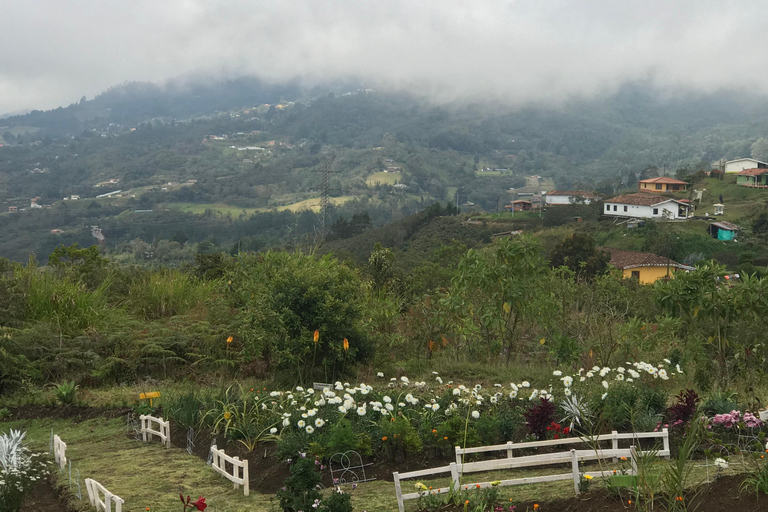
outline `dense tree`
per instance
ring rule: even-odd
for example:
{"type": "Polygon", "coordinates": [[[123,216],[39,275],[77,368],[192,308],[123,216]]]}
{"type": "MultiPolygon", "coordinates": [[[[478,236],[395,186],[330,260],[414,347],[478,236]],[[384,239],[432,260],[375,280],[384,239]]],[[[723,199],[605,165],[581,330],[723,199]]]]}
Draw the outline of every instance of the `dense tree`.
{"type": "Polygon", "coordinates": [[[594,239],[589,235],[582,233],[576,233],[566,238],[555,247],[551,256],[551,264],[554,268],[565,266],[577,275],[581,279],[591,279],[602,274],[607,270],[610,259],[610,255],[607,251],[597,248],[594,239]]]}

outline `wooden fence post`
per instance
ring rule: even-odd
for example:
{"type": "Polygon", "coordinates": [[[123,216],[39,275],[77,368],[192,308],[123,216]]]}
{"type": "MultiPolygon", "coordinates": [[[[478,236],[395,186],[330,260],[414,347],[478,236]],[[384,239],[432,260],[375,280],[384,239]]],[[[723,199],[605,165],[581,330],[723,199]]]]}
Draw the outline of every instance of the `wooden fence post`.
{"type": "Polygon", "coordinates": [[[667,452],[666,459],[670,459],[670,454],[669,435],[668,430],[669,429],[665,428],[662,430],[663,436],[663,447],[666,452],[667,452]]]}
{"type": "MultiPolygon", "coordinates": [[[[612,439],[612,450],[618,450],[619,446],[618,433],[617,431],[612,431],[611,435],[613,436],[612,439]]],[[[614,455],[613,460],[614,464],[618,462],[618,457],[614,455]]]]}
{"type": "Polygon", "coordinates": [[[396,495],[398,503],[398,508],[399,512],[404,512],[404,502],[403,502],[401,486],[400,482],[399,473],[394,471],[393,475],[393,479],[395,486],[396,495]]]}
{"type": "Polygon", "coordinates": [[[571,449],[571,460],[573,476],[574,487],[576,496],[580,494],[579,486],[580,488],[580,478],[581,478],[578,465],[578,457],[575,449],[571,449]]]}
{"type": "Polygon", "coordinates": [[[631,469],[633,475],[637,475],[638,473],[638,455],[636,449],[634,445],[630,447],[631,469]]]}
{"type": "Polygon", "coordinates": [[[249,495],[249,475],[248,460],[244,458],[243,463],[243,467],[242,474],[244,491],[244,495],[247,496],[249,495]]]}
{"type": "Polygon", "coordinates": [[[460,487],[460,483],[459,476],[458,467],[456,463],[451,463],[450,466],[451,473],[452,489],[457,492],[459,491],[460,487]]]}
{"type": "Polygon", "coordinates": [[[459,468],[460,473],[463,472],[462,463],[461,448],[458,446],[456,446],[455,449],[456,463],[459,468]]]}
{"type": "Polygon", "coordinates": [[[513,458],[513,443],[510,441],[508,441],[507,444],[507,458],[513,458]]]}

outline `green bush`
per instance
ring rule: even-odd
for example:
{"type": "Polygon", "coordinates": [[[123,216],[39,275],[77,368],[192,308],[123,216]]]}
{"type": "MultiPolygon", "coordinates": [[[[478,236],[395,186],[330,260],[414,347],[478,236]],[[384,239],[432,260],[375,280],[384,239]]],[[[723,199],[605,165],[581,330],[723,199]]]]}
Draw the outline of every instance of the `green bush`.
{"type": "Polygon", "coordinates": [[[64,382],[55,386],[54,394],[57,400],[63,405],[71,405],[75,403],[77,396],[77,391],[79,388],[74,381],[64,381],[64,382]]]}
{"type": "Polygon", "coordinates": [[[129,288],[127,305],[129,310],[134,314],[142,318],[149,319],[165,318],[183,314],[187,312],[198,304],[204,303],[211,295],[213,288],[211,284],[197,280],[189,274],[179,271],[168,269],[155,272],[147,272],[136,280],[129,288]]]}

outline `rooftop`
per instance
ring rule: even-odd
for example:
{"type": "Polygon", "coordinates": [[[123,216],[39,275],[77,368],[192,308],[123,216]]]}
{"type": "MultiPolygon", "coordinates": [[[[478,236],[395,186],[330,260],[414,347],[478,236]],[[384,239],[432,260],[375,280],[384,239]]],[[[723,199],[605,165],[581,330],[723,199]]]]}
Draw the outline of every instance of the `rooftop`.
{"type": "Polygon", "coordinates": [[[644,193],[636,193],[618,196],[605,201],[608,203],[617,203],[644,206],[651,206],[670,201],[680,203],[680,200],[675,199],[650,193],[644,193]]]}
{"type": "Polygon", "coordinates": [[[740,229],[740,227],[736,225],[729,222],[723,221],[717,221],[719,222],[714,222],[709,225],[714,226],[715,226],[719,228],[719,229],[723,229],[729,231],[736,231],[740,229]]]}
{"type": "Polygon", "coordinates": [[[693,270],[694,267],[684,265],[662,256],[652,253],[624,250],[609,248],[601,248],[611,255],[610,263],[617,268],[623,270],[639,267],[664,267],[669,266],[675,268],[689,270],[693,270]]]}
{"type": "Polygon", "coordinates": [[[749,169],[745,169],[735,174],[740,175],[748,175],[753,176],[762,175],[768,173],[768,168],[751,168],[749,169]]]}
{"type": "Polygon", "coordinates": [[[672,178],[666,177],[656,177],[654,178],[645,179],[638,182],[641,183],[651,183],[670,184],[687,185],[688,183],[684,181],[672,178]]]}

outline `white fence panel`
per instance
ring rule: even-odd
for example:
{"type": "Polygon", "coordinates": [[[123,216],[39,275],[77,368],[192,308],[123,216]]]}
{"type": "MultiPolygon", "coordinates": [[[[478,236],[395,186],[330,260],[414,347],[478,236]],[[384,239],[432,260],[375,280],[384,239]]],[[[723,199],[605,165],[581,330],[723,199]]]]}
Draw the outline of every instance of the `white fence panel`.
{"type": "Polygon", "coordinates": [[[249,495],[249,483],[248,460],[246,459],[241,461],[238,457],[232,457],[225,454],[224,450],[217,449],[216,445],[212,445],[210,450],[212,457],[211,466],[215,471],[233,482],[235,490],[241,484],[243,487],[245,497],[249,495]],[[228,462],[232,467],[232,474],[226,468],[228,462]]]}
{"type": "Polygon", "coordinates": [[[170,425],[169,421],[164,421],[162,417],[158,418],[148,415],[140,415],[141,425],[141,432],[143,441],[151,440],[151,436],[155,435],[159,437],[166,448],[171,448],[170,425]],[[156,430],[152,428],[154,422],[158,425],[158,429],[156,430]]]}
{"type": "Polygon", "coordinates": [[[95,480],[86,478],[85,483],[89,497],[90,502],[98,511],[111,512],[112,510],[111,505],[115,503],[115,512],[122,512],[122,507],[124,500],[108,491],[105,487],[95,480]],[[103,501],[101,498],[102,494],[104,497],[103,501]]]}
{"type": "MultiPolygon", "coordinates": [[[[573,480],[575,493],[579,495],[579,484],[584,475],[595,477],[609,477],[615,473],[611,471],[579,472],[579,462],[583,461],[626,458],[631,461],[631,468],[627,473],[637,475],[637,451],[633,445],[628,448],[594,449],[577,450],[573,448],[566,452],[511,457],[514,449],[564,445],[591,442],[587,439],[575,438],[543,441],[469,448],[464,450],[456,446],[457,461],[447,466],[404,473],[394,472],[393,476],[399,511],[404,512],[404,500],[417,499],[422,494],[418,492],[403,494],[401,484],[402,480],[413,478],[451,473],[451,486],[422,492],[441,494],[450,492],[452,488],[460,490],[459,474],[559,464],[571,463],[571,472],[561,474],[502,480],[496,485],[508,486],[550,482],[564,480],[573,480]],[[461,453],[479,453],[505,450],[507,458],[465,463],[461,464],[461,453]]],[[[658,438],[663,440],[664,449],[656,451],[657,457],[669,456],[668,432],[665,428],[662,432],[619,434],[615,432],[602,436],[592,441],[611,441],[611,446],[616,446],[619,440],[631,440],[645,438],[658,438]]],[[[492,486],[491,482],[474,482],[462,484],[467,488],[483,488],[492,486]]]]}
{"type": "Polygon", "coordinates": [[[66,455],[66,451],[67,445],[61,439],[58,435],[53,435],[53,449],[54,459],[57,464],[62,471],[65,467],[67,462],[66,455]]]}

